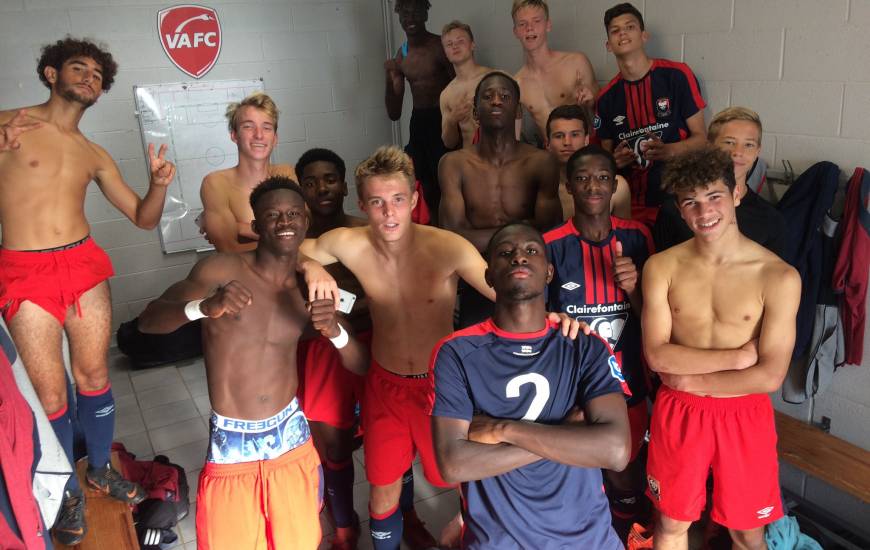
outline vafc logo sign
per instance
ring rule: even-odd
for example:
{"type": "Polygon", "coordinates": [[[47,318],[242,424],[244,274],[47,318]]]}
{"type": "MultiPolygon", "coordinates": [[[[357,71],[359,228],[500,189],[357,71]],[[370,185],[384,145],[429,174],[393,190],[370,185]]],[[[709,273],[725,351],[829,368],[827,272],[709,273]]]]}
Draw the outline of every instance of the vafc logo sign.
{"type": "Polygon", "coordinates": [[[216,63],[221,47],[221,28],[215,9],[195,5],[179,5],[158,11],[158,30],[163,48],[170,60],[185,73],[197,79],[205,75],[216,63]]]}

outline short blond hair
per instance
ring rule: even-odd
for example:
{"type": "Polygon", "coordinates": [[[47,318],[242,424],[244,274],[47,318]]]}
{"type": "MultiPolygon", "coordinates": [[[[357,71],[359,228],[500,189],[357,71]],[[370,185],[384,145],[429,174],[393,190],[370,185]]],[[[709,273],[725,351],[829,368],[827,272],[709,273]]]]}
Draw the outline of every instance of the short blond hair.
{"type": "Polygon", "coordinates": [[[745,121],[753,123],[757,126],[759,134],[759,141],[761,140],[762,134],[762,124],[759,115],[754,111],[748,108],[740,106],[726,108],[715,115],[714,116],[708,128],[708,140],[711,142],[716,139],[721,129],[726,123],[734,121],[745,121]]]}
{"type": "Polygon", "coordinates": [[[253,93],[246,97],[240,102],[231,103],[227,106],[226,115],[229,130],[237,132],[240,121],[241,113],[243,107],[253,107],[266,113],[272,119],[276,132],[278,127],[279,111],[274,101],[267,94],[258,91],[253,93]]]}
{"type": "Polygon", "coordinates": [[[511,17],[514,19],[518,11],[523,8],[530,7],[535,7],[543,9],[547,19],[549,19],[549,9],[545,0],[514,0],[511,11],[511,17]]]}
{"type": "Polygon", "coordinates": [[[443,28],[441,32],[442,36],[447,34],[449,32],[458,29],[462,30],[467,33],[471,41],[474,42],[474,38],[473,33],[469,25],[458,20],[454,20],[446,24],[443,28]]]}
{"type": "Polygon", "coordinates": [[[407,181],[412,193],[415,189],[415,173],[412,159],[398,146],[381,146],[367,159],[360,163],[355,170],[355,175],[358,195],[362,198],[362,190],[365,183],[369,178],[377,176],[402,175],[407,181]]]}

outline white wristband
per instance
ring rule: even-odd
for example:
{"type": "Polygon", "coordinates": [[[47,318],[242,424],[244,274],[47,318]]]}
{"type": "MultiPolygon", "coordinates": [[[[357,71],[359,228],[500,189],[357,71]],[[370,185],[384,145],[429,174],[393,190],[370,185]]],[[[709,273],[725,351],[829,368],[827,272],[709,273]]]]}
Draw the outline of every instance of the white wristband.
{"type": "Polygon", "coordinates": [[[199,300],[194,300],[189,302],[185,305],[184,312],[186,316],[190,321],[194,321],[208,316],[201,311],[200,305],[205,299],[201,299],[199,300]]]}
{"type": "Polygon", "coordinates": [[[336,337],[330,338],[330,340],[336,349],[340,349],[344,347],[348,344],[349,340],[349,335],[341,324],[338,324],[340,332],[336,337]]]}

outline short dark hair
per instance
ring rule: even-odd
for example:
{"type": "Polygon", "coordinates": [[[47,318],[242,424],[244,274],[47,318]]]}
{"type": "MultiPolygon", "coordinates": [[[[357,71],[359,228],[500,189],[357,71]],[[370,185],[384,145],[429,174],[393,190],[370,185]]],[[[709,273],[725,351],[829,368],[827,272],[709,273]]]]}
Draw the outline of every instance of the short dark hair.
{"type": "Polygon", "coordinates": [[[600,156],[604,158],[608,161],[609,168],[612,174],[616,175],[617,169],[616,163],[613,154],[597,144],[589,144],[575,151],[568,160],[566,164],[566,174],[569,180],[576,166],[583,158],[590,156],[600,156]]]}
{"type": "Polygon", "coordinates": [[[637,18],[641,31],[645,30],[645,25],[643,17],[639,10],[630,3],[626,2],[616,5],[605,11],[604,18],[604,25],[606,30],[608,30],[611,22],[614,18],[624,15],[631,15],[637,18]]]}
{"type": "Polygon", "coordinates": [[[550,261],[548,248],[542,234],[538,229],[526,222],[512,222],[502,226],[495,231],[488,242],[484,251],[484,258],[488,265],[491,260],[491,256],[497,242],[497,238],[501,233],[510,228],[518,226],[527,229],[533,233],[538,241],[543,245],[548,263],[550,261]]]}
{"type": "Polygon", "coordinates": [[[431,3],[427,0],[395,0],[394,12],[398,12],[401,8],[402,10],[406,5],[423,4],[426,10],[429,10],[431,7],[431,3]]]}
{"type": "Polygon", "coordinates": [[[574,104],[568,104],[559,106],[552,110],[547,120],[545,129],[546,133],[546,137],[548,140],[551,132],[551,121],[564,119],[569,120],[579,120],[583,123],[584,133],[591,134],[592,118],[588,109],[582,106],[574,104]]]}
{"type": "Polygon", "coordinates": [[[473,103],[476,107],[484,82],[487,80],[494,77],[502,77],[508,80],[511,84],[516,94],[518,105],[520,98],[520,87],[516,80],[508,74],[502,71],[491,71],[482,77],[475,89],[473,103]]]}
{"type": "Polygon", "coordinates": [[[674,195],[680,192],[686,192],[701,187],[706,187],[721,179],[730,191],[733,191],[736,185],[733,162],[730,155],[717,147],[711,145],[707,145],[702,148],[691,151],[678,156],[671,160],[665,165],[662,180],[664,190],[674,195]]]}
{"type": "Polygon", "coordinates": [[[297,182],[286,176],[275,175],[264,180],[254,188],[249,197],[249,202],[252,210],[256,211],[256,205],[263,196],[273,191],[284,189],[292,191],[296,193],[304,200],[304,196],[302,190],[297,182]]]}
{"type": "Polygon", "coordinates": [[[46,87],[52,88],[43,71],[47,67],[54,67],[58,72],[69,59],[77,57],[88,57],[92,59],[101,67],[102,79],[102,91],[109,91],[114,81],[118,66],[104,45],[98,45],[86,39],[76,39],[69,36],[54,43],[43,46],[37,68],[37,72],[40,79],[46,87]]]}
{"type": "Polygon", "coordinates": [[[331,150],[323,148],[312,148],[302,154],[298,160],[295,166],[296,177],[301,180],[305,168],[312,163],[321,161],[330,163],[334,165],[338,171],[341,179],[345,181],[346,171],[346,167],[344,161],[338,154],[331,150]]]}

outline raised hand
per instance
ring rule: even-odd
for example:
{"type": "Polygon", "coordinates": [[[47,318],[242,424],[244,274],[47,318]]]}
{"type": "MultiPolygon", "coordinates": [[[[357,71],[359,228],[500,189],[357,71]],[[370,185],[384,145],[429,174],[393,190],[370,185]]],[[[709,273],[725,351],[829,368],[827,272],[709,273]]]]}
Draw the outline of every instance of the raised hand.
{"type": "Polygon", "coordinates": [[[614,279],[618,287],[627,293],[631,293],[635,290],[638,279],[638,274],[636,266],[631,258],[623,255],[623,247],[621,242],[616,241],[613,261],[614,279]]]}
{"type": "Polygon", "coordinates": [[[332,299],[319,299],[309,303],[309,307],[313,328],[326,338],[334,338],[338,336],[340,332],[334,303],[332,299]]]}
{"type": "Polygon", "coordinates": [[[626,141],[624,140],[618,144],[613,153],[618,168],[623,168],[637,162],[638,158],[626,141]]]}
{"type": "Polygon", "coordinates": [[[176,170],[175,165],[169,161],[165,159],[165,155],[168,148],[166,144],[161,144],[159,151],[155,156],[154,144],[148,144],[148,148],[149,164],[151,176],[151,185],[164,187],[169,185],[174,177],[176,170]]]}
{"type": "Polygon", "coordinates": [[[17,113],[10,121],[3,125],[0,125],[0,152],[19,150],[21,145],[18,139],[21,134],[30,131],[40,128],[43,124],[39,121],[32,121],[26,113],[26,109],[20,109],[17,113]]]}
{"type": "Polygon", "coordinates": [[[657,134],[647,133],[647,139],[641,144],[644,158],[650,161],[657,161],[666,160],[669,156],[666,145],[657,134]]]}
{"type": "Polygon", "coordinates": [[[200,308],[203,313],[210,318],[217,318],[227,315],[237,315],[252,303],[252,292],[241,283],[235,280],[233,280],[219,288],[217,292],[205,300],[200,304],[200,308]]]}
{"type": "Polygon", "coordinates": [[[592,331],[590,326],[586,322],[575,319],[562,312],[550,312],[546,315],[549,322],[556,322],[560,324],[562,335],[570,338],[571,340],[575,340],[581,331],[588,337],[592,331]]]}

